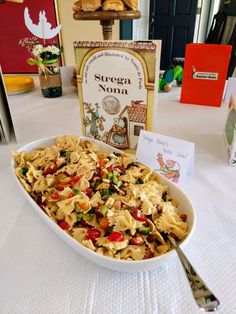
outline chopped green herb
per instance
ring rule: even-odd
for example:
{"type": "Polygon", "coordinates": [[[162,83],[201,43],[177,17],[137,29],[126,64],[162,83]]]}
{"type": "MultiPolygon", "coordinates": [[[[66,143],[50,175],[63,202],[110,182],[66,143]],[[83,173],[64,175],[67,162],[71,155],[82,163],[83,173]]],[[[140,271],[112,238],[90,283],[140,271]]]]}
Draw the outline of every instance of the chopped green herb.
{"type": "Polygon", "coordinates": [[[114,170],[113,172],[113,176],[117,176],[116,177],[120,174],[118,171],[114,170]]]}
{"type": "Polygon", "coordinates": [[[113,226],[111,226],[111,228],[110,226],[106,232],[105,232],[104,236],[108,236],[113,230],[113,226]]]}
{"type": "Polygon", "coordinates": [[[71,152],[68,151],[65,151],[61,152],[61,154],[62,156],[68,158],[66,157],[70,157],[71,152]]]}
{"type": "Polygon", "coordinates": [[[124,182],[120,180],[117,182],[117,186],[120,187],[123,183],[124,182]]]}
{"type": "Polygon", "coordinates": [[[114,176],[112,172],[109,172],[107,177],[108,179],[108,180],[112,181],[114,176]]]}
{"type": "Polygon", "coordinates": [[[140,178],[138,178],[135,183],[138,184],[143,184],[144,183],[142,179],[140,178]]]}
{"type": "Polygon", "coordinates": [[[98,192],[100,192],[101,197],[108,195],[111,195],[111,191],[108,189],[102,189],[98,192]]]}
{"type": "Polygon", "coordinates": [[[149,234],[151,230],[150,227],[142,227],[140,228],[139,229],[139,233],[143,234],[144,235],[148,235],[149,234]]]}
{"type": "Polygon", "coordinates": [[[77,189],[72,189],[73,193],[76,194],[80,194],[80,191],[77,189]]]}
{"type": "Polygon", "coordinates": [[[77,215],[77,220],[79,220],[83,218],[83,219],[90,220],[93,218],[93,214],[90,214],[86,213],[86,214],[82,212],[78,212],[77,215]]]}
{"type": "Polygon", "coordinates": [[[108,212],[108,207],[104,205],[104,206],[99,207],[99,210],[103,216],[107,216],[108,212]]]}
{"type": "Polygon", "coordinates": [[[116,176],[114,174],[112,180],[112,181],[116,186],[118,184],[118,180],[116,176]]]}
{"type": "Polygon", "coordinates": [[[27,173],[29,169],[26,167],[22,167],[24,168],[20,168],[22,169],[20,170],[23,175],[27,175],[25,174],[27,173]]]}

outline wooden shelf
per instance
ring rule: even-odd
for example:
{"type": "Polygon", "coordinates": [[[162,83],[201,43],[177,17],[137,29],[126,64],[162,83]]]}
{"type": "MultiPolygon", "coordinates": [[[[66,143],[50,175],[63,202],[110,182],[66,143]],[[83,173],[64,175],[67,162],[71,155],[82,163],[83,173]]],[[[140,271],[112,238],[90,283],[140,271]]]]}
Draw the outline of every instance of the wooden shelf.
{"type": "Polygon", "coordinates": [[[140,11],[137,11],[128,10],[124,11],[117,11],[119,12],[111,11],[104,11],[84,12],[74,12],[73,16],[75,20],[102,20],[100,21],[109,20],[120,20],[137,19],[141,17],[141,15],[140,11]]]}

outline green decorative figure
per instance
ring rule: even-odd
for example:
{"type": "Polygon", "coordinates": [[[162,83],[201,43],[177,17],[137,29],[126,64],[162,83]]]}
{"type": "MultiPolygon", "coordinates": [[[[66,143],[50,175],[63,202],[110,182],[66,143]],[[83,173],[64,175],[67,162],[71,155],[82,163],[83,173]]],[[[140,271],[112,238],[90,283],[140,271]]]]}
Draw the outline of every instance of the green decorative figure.
{"type": "Polygon", "coordinates": [[[172,68],[165,70],[165,71],[162,76],[159,80],[159,91],[163,91],[168,92],[171,90],[171,84],[175,79],[178,85],[180,86],[182,84],[183,74],[183,67],[179,65],[178,65],[171,69],[172,68]]]}
{"type": "Polygon", "coordinates": [[[182,85],[183,73],[183,67],[179,65],[178,65],[174,67],[173,71],[173,75],[174,81],[175,79],[178,85],[182,85]]]}

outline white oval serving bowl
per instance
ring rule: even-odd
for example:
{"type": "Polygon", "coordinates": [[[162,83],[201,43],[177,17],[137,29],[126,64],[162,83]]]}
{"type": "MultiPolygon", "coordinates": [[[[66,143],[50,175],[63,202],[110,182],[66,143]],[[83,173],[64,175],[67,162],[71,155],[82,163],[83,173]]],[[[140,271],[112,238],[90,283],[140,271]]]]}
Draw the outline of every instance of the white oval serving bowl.
{"type": "MultiPolygon", "coordinates": [[[[116,271],[133,272],[151,270],[164,265],[175,255],[175,251],[172,250],[162,255],[148,259],[136,261],[127,261],[110,258],[99,254],[87,248],[74,239],[62,229],[42,210],[26,191],[16,176],[15,171],[16,163],[12,157],[11,168],[19,187],[34,209],[54,232],[77,252],[82,255],[82,256],[99,265],[116,271]]],[[[180,245],[182,249],[190,240],[194,231],[196,222],[196,216],[195,211],[188,197],[178,187],[178,186],[168,180],[164,177],[157,173],[156,173],[161,183],[168,186],[168,194],[179,202],[179,210],[187,215],[187,222],[189,225],[189,231],[187,236],[180,245]]],[[[40,147],[54,145],[56,136],[37,140],[26,145],[17,150],[20,152],[25,151],[27,152],[32,151],[40,147]]],[[[119,150],[97,140],[80,136],[82,139],[86,139],[94,143],[99,149],[114,152],[114,151],[119,152],[119,150]]]]}

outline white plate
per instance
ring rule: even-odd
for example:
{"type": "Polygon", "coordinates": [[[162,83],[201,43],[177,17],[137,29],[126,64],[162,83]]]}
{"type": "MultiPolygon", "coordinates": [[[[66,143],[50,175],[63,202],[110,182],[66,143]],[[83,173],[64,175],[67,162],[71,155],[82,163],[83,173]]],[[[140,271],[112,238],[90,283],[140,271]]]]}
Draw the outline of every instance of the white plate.
{"type": "MultiPolygon", "coordinates": [[[[20,188],[25,196],[32,205],[34,209],[55,233],[76,251],[86,258],[104,267],[118,271],[133,272],[148,270],[154,269],[167,263],[175,254],[174,250],[172,250],[167,253],[160,256],[144,260],[136,261],[129,261],[113,259],[99,254],[87,248],[74,239],[64,231],[55,223],[51,220],[29,195],[24,188],[16,176],[14,170],[16,166],[14,159],[12,159],[12,169],[15,178],[20,188]]],[[[180,245],[183,248],[189,241],[192,236],[194,229],[195,229],[196,217],[194,209],[190,201],[184,193],[174,184],[159,174],[157,173],[161,183],[168,186],[169,190],[169,195],[178,200],[180,205],[179,208],[188,216],[187,221],[189,225],[189,232],[187,236],[180,245]]],[[[50,146],[55,143],[55,137],[48,137],[30,143],[18,149],[19,152],[24,151],[31,151],[43,146],[50,146]]],[[[97,147],[103,150],[114,152],[114,151],[119,152],[120,151],[102,142],[93,139],[87,138],[81,136],[82,139],[87,139],[97,145],[97,147]]]]}

